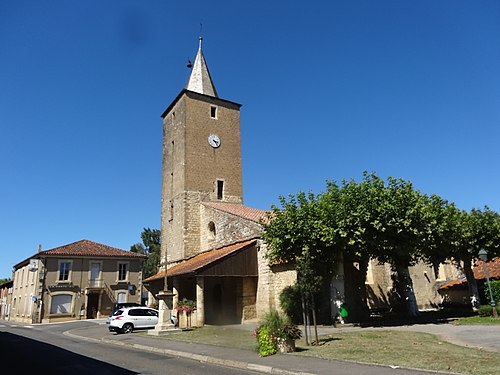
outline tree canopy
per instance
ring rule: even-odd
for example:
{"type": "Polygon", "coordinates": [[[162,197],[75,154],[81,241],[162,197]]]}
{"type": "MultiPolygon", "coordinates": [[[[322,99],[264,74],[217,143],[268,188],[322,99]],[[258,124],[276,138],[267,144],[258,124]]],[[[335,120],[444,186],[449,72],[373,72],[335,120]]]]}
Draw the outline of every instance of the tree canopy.
{"type": "Polygon", "coordinates": [[[389,177],[384,181],[374,173],[364,172],[362,181],[342,181],[340,187],[335,181],[327,181],[326,190],[318,195],[300,192],[295,195],[289,195],[287,199],[279,197],[280,207],[273,206],[268,222],[264,224],[263,238],[269,245],[268,259],[272,262],[289,262],[296,265],[298,287],[306,296],[318,290],[325,277],[333,270],[334,264],[341,253],[360,264],[365,278],[368,259],[375,259],[391,265],[395,275],[396,288],[410,316],[418,314],[417,305],[409,272],[409,267],[421,261],[435,265],[450,259],[463,263],[466,275],[470,276],[472,262],[481,248],[487,249],[491,256],[500,255],[500,215],[486,207],[482,210],[473,209],[469,212],[456,208],[454,204],[436,195],[427,195],[416,189],[410,181],[389,177]]]}
{"type": "Polygon", "coordinates": [[[155,274],[158,272],[161,253],[160,240],[160,230],[147,228],[144,228],[141,234],[142,243],[137,243],[131,246],[130,251],[146,255],[147,257],[144,263],[143,270],[143,277],[146,278],[155,274]]]}

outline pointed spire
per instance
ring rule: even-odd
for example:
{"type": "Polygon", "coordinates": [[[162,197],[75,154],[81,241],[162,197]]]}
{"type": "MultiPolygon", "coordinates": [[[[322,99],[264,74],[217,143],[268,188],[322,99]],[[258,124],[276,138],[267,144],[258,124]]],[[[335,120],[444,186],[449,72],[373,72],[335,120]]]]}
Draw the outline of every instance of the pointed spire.
{"type": "Polygon", "coordinates": [[[202,38],[200,35],[199,40],[199,48],[192,69],[186,89],[192,91],[202,94],[211,96],[218,97],[217,92],[211,78],[202,50],[202,38]]]}

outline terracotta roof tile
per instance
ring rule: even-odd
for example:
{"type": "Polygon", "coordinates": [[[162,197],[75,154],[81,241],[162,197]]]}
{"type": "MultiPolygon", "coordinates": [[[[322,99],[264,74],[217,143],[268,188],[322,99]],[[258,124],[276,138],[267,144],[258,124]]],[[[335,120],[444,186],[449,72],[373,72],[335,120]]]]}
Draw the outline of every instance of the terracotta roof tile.
{"type": "Polygon", "coordinates": [[[463,285],[467,283],[467,281],[464,277],[463,279],[457,279],[446,282],[440,286],[439,285],[439,290],[443,290],[450,289],[457,286],[463,285]]]}
{"type": "MultiPolygon", "coordinates": [[[[255,244],[256,240],[254,239],[237,243],[203,253],[199,254],[172,267],[167,270],[167,277],[178,276],[197,272],[219,260],[255,244]]],[[[165,271],[162,271],[144,280],[146,282],[161,279],[165,277],[165,271]]]]}
{"type": "MultiPolygon", "coordinates": [[[[488,275],[490,279],[495,279],[500,280],[500,258],[496,258],[489,262],[488,263],[488,275]]],[[[478,260],[475,264],[473,268],[473,272],[475,280],[483,280],[486,278],[484,272],[484,261],[478,260]]],[[[438,288],[440,289],[447,289],[466,284],[467,282],[466,278],[461,278],[459,279],[451,280],[445,283],[438,288]]]]}
{"type": "MultiPolygon", "coordinates": [[[[487,262],[488,268],[488,274],[489,278],[494,279],[500,279],[500,258],[497,258],[487,262]]],[[[485,279],[484,266],[484,262],[480,260],[478,260],[474,268],[473,269],[475,279],[485,279]]]]}
{"type": "Polygon", "coordinates": [[[106,245],[84,239],[79,241],[55,248],[44,251],[36,255],[47,255],[70,256],[86,256],[93,257],[91,256],[108,257],[145,257],[145,255],[123,250],[106,245]]]}
{"type": "Polygon", "coordinates": [[[208,207],[209,207],[235,215],[245,219],[253,221],[259,223],[260,219],[265,220],[269,211],[254,208],[241,204],[235,203],[213,202],[204,202],[203,204],[208,207]]]}

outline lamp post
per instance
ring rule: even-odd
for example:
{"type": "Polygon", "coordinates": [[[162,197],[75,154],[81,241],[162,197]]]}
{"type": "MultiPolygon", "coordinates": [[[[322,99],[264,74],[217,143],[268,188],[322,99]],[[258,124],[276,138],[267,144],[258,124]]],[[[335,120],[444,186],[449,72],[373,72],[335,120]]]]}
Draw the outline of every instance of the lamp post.
{"type": "Polygon", "coordinates": [[[488,257],[487,251],[483,249],[481,249],[478,254],[479,257],[483,262],[484,271],[490,296],[490,304],[492,307],[492,316],[496,318],[498,316],[496,308],[495,302],[492,291],[488,274],[488,267],[487,263],[488,257]]]}

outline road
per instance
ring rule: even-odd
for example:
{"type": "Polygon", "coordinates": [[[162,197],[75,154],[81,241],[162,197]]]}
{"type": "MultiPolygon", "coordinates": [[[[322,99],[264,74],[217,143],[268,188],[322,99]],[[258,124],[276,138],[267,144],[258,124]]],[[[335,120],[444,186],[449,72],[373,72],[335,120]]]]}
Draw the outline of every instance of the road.
{"type": "MultiPolygon", "coordinates": [[[[234,347],[221,349],[217,346],[163,339],[152,336],[139,334],[121,335],[109,334],[103,320],[90,320],[56,324],[31,325],[16,324],[0,321],[0,349],[1,353],[0,372],[5,368],[15,367],[22,373],[41,370],[56,374],[130,374],[184,374],[188,375],[203,372],[207,374],[224,374],[248,375],[257,372],[273,374],[303,375],[307,374],[326,375],[336,374],[383,375],[389,373],[393,375],[430,374],[435,372],[388,366],[382,366],[291,355],[279,355],[260,357],[253,351],[241,349],[234,347]]],[[[449,324],[429,324],[425,325],[396,326],[389,329],[414,330],[436,334],[449,341],[468,346],[477,346],[479,338],[483,348],[494,352],[499,351],[498,342],[500,335],[500,327],[496,326],[459,327],[449,324]]],[[[335,328],[336,332],[347,330],[361,330],[365,328],[347,327],[335,328]]],[[[242,329],[248,329],[252,327],[238,326],[242,329]]],[[[365,329],[380,329],[374,327],[365,329]]]]}
{"type": "Polygon", "coordinates": [[[183,375],[191,375],[203,373],[207,375],[244,375],[255,374],[254,372],[238,369],[222,367],[181,358],[137,350],[126,347],[118,347],[102,343],[92,343],[62,334],[66,330],[95,325],[95,323],[83,321],[68,323],[30,326],[1,322],[0,327],[0,352],[2,356],[0,371],[7,369],[14,369],[19,373],[30,373],[37,370],[43,373],[73,375],[128,375],[137,374],[160,375],[176,374],[183,375]]]}

